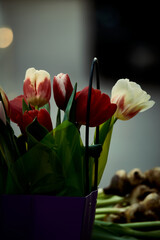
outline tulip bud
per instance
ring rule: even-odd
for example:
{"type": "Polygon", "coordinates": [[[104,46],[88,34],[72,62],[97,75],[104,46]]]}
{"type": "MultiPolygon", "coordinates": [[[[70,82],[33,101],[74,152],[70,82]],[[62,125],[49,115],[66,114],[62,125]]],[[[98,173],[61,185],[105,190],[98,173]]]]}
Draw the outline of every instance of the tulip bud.
{"type": "MultiPolygon", "coordinates": [[[[115,113],[117,107],[116,104],[112,104],[110,103],[110,99],[108,95],[103,93],[102,94],[100,90],[94,89],[92,88],[91,100],[90,107],[90,118],[89,125],[90,127],[94,127],[99,125],[103,123],[113,116],[112,115],[115,113]]],[[[88,96],[88,87],[85,87],[84,89],[76,94],[76,121],[81,125],[86,125],[87,104],[88,96]]]]}
{"type": "Polygon", "coordinates": [[[111,102],[117,104],[117,110],[114,116],[118,119],[124,120],[128,120],[133,117],[140,112],[142,112],[152,107],[155,103],[154,101],[150,101],[148,100],[152,97],[151,96],[141,89],[140,85],[127,79],[121,79],[117,81],[117,83],[113,86],[112,91],[111,98],[111,102]]]}
{"type": "Polygon", "coordinates": [[[73,90],[73,86],[72,85],[69,77],[68,74],[65,74],[61,73],[56,76],[54,76],[53,83],[53,88],[54,98],[57,105],[60,109],[65,110],[66,107],[69,99],[71,95],[73,90]]]}
{"type": "Polygon", "coordinates": [[[6,126],[6,120],[5,111],[4,110],[2,101],[0,101],[0,118],[3,122],[6,126]]]}
{"type": "Polygon", "coordinates": [[[39,70],[39,71],[33,68],[29,68],[26,72],[25,78],[23,86],[23,90],[25,98],[26,98],[27,102],[34,106],[42,107],[43,106],[47,103],[49,102],[51,95],[51,84],[50,77],[49,73],[43,70],[39,70]]]}
{"type": "Polygon", "coordinates": [[[8,118],[10,115],[10,106],[9,101],[7,96],[2,88],[0,88],[0,92],[3,102],[8,118]]]}

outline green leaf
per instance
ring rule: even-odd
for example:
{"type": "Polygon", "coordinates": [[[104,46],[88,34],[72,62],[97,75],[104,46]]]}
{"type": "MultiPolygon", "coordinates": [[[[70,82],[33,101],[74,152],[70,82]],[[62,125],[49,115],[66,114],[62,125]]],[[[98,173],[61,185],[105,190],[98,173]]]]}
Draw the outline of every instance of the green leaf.
{"type": "MultiPolygon", "coordinates": [[[[84,147],[78,130],[74,124],[66,120],[50,133],[43,131],[35,119],[35,122],[27,128],[27,134],[32,142],[32,147],[23,155],[16,159],[16,161],[9,161],[9,165],[6,182],[6,187],[5,192],[8,194],[50,194],[64,196],[85,196],[85,180],[84,147]],[[33,136],[35,133],[35,129],[39,130],[38,140],[33,136]]],[[[10,153],[10,149],[7,149],[9,155],[10,153]]],[[[6,149],[5,152],[6,155],[6,149]]]]}
{"type": "Polygon", "coordinates": [[[27,111],[31,110],[29,106],[27,104],[23,98],[22,103],[22,113],[24,114],[25,111],[27,111]]]}
{"type": "Polygon", "coordinates": [[[102,146],[102,151],[99,158],[98,171],[98,184],[100,183],[105,167],[107,163],[109,151],[111,138],[113,129],[113,125],[112,127],[108,133],[102,146]]]}
{"type": "Polygon", "coordinates": [[[58,108],[56,120],[56,127],[61,124],[61,112],[60,108],[58,108]]]}
{"type": "Polygon", "coordinates": [[[7,122],[6,126],[0,119],[0,144],[2,149],[5,156],[5,159],[9,165],[10,162],[14,162],[20,154],[19,155],[19,150],[16,144],[15,136],[13,130],[9,124],[7,122]]]}
{"type": "Polygon", "coordinates": [[[66,120],[53,131],[54,140],[57,147],[57,154],[62,164],[65,180],[65,185],[64,194],[72,196],[84,196],[85,182],[84,161],[84,147],[78,130],[75,125],[70,122],[66,120]]]}
{"type": "Polygon", "coordinates": [[[75,98],[77,87],[77,83],[76,83],[73,90],[67,105],[65,112],[63,121],[67,120],[73,122],[74,124],[75,120],[75,104],[76,106],[75,102],[75,98]]]}
{"type": "Polygon", "coordinates": [[[29,194],[50,194],[64,196],[85,196],[84,159],[84,147],[81,140],[79,132],[74,124],[68,121],[64,121],[64,122],[51,132],[45,135],[43,139],[39,143],[32,135],[29,137],[33,137],[34,145],[25,154],[20,157],[13,163],[11,168],[8,174],[7,179],[6,193],[10,193],[14,194],[18,193],[29,194]],[[16,181],[19,180],[20,189],[16,181]],[[16,179],[14,178],[16,173],[16,179]]]}
{"type": "Polygon", "coordinates": [[[17,174],[23,183],[23,187],[25,191],[26,194],[45,194],[52,193],[56,195],[61,191],[63,190],[64,182],[62,172],[62,167],[57,155],[55,151],[49,147],[48,147],[41,143],[38,143],[31,149],[25,154],[17,160],[15,164],[15,168],[17,169],[17,174]]]}
{"type": "Polygon", "coordinates": [[[34,146],[34,143],[37,143],[37,141],[41,141],[49,131],[38,122],[37,118],[35,118],[32,122],[32,123],[27,126],[26,131],[28,137],[28,141],[31,148],[33,143],[34,146]]]}
{"type": "MultiPolygon", "coordinates": [[[[100,183],[105,167],[107,163],[108,156],[110,145],[111,138],[114,124],[115,122],[114,115],[112,118],[108,120],[104,123],[100,125],[99,130],[99,143],[102,144],[102,149],[98,162],[98,184],[100,183]]],[[[95,138],[94,136],[94,140],[95,142],[95,138]]]]}
{"type": "MultiPolygon", "coordinates": [[[[108,133],[110,129],[111,124],[111,120],[112,118],[108,119],[107,121],[100,125],[99,130],[99,143],[102,144],[103,144],[108,133]]],[[[95,135],[94,140],[95,142],[96,137],[95,135]]],[[[96,136],[96,131],[95,134],[96,136]]]]}
{"type": "Polygon", "coordinates": [[[17,172],[14,167],[14,164],[19,156],[19,152],[18,147],[16,144],[14,133],[12,129],[9,125],[10,124],[5,125],[1,120],[0,123],[0,145],[3,152],[3,157],[5,160],[8,170],[6,182],[10,182],[14,187],[11,187],[17,190],[15,191],[18,192],[23,192],[23,187],[22,189],[21,181],[18,179],[17,172]]]}
{"type": "Polygon", "coordinates": [[[25,189],[23,185],[24,183],[22,175],[21,177],[22,172],[19,170],[17,170],[16,166],[16,162],[12,164],[12,167],[8,169],[8,172],[6,182],[5,194],[24,194],[26,193],[25,189]],[[20,172],[20,176],[19,174],[20,172]]]}
{"type": "Polygon", "coordinates": [[[46,109],[50,115],[50,103],[46,103],[45,105],[39,108],[39,110],[42,109],[46,109]]]}

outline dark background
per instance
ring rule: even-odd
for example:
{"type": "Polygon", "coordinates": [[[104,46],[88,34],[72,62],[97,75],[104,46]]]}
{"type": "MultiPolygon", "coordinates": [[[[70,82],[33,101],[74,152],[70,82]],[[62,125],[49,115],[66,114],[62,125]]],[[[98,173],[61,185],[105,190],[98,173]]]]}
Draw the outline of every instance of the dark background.
{"type": "Polygon", "coordinates": [[[99,0],[95,0],[95,39],[95,51],[100,63],[100,72],[104,77],[113,79],[126,78],[126,77],[133,81],[135,80],[140,83],[160,85],[159,75],[160,57],[160,36],[159,31],[160,15],[160,8],[158,2],[153,2],[149,1],[142,4],[132,1],[128,1],[128,3],[122,4],[120,0],[117,4],[109,3],[104,3],[104,1],[99,0]]]}

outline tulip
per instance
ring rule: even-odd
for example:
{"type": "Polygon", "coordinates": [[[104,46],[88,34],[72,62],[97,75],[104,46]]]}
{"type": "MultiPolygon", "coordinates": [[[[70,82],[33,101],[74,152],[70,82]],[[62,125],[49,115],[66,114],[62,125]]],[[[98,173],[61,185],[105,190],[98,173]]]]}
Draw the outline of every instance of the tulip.
{"type": "Polygon", "coordinates": [[[8,98],[3,89],[0,87],[0,92],[2,99],[6,112],[6,113],[9,118],[10,114],[10,106],[8,98]]]}
{"type": "Polygon", "coordinates": [[[33,122],[33,121],[37,116],[37,121],[50,132],[53,129],[51,120],[50,115],[46,109],[42,109],[38,110],[33,110],[25,111],[23,117],[23,129],[25,130],[28,125],[33,122]]]}
{"type": "Polygon", "coordinates": [[[27,104],[27,102],[24,96],[25,95],[20,95],[18,96],[12,100],[10,100],[10,110],[11,108],[10,114],[10,118],[12,122],[17,123],[17,124],[20,128],[22,131],[23,125],[23,120],[22,105],[22,100],[24,99],[27,104]]]}
{"type": "Polygon", "coordinates": [[[140,112],[142,112],[152,107],[155,103],[154,101],[150,101],[148,100],[152,97],[151,96],[141,89],[140,85],[127,79],[119,79],[116,84],[113,86],[111,96],[111,102],[117,104],[117,110],[114,116],[118,119],[124,120],[128,120],[130,119],[140,112]]]}
{"type": "Polygon", "coordinates": [[[66,107],[69,99],[71,95],[73,90],[73,86],[72,85],[68,74],[65,74],[61,73],[56,76],[54,76],[53,83],[53,88],[54,98],[57,105],[60,109],[65,110],[66,107]]]}
{"type": "MultiPolygon", "coordinates": [[[[100,90],[94,89],[92,88],[91,100],[90,107],[90,118],[89,125],[90,127],[94,127],[99,125],[103,123],[113,116],[112,115],[115,113],[117,107],[116,104],[112,104],[110,103],[110,99],[108,95],[103,93],[102,94],[100,90]]],[[[84,89],[76,94],[76,121],[81,125],[86,125],[87,102],[88,98],[88,87],[85,87],[84,89]]]]}
{"type": "Polygon", "coordinates": [[[2,101],[0,101],[0,118],[3,122],[6,126],[6,120],[5,111],[4,110],[2,101]]]}
{"type": "Polygon", "coordinates": [[[49,102],[51,95],[51,84],[50,77],[49,73],[43,70],[39,70],[39,71],[33,68],[29,68],[26,72],[25,78],[23,86],[23,90],[25,98],[26,98],[27,102],[34,106],[42,107],[43,106],[47,103],[49,102]]]}

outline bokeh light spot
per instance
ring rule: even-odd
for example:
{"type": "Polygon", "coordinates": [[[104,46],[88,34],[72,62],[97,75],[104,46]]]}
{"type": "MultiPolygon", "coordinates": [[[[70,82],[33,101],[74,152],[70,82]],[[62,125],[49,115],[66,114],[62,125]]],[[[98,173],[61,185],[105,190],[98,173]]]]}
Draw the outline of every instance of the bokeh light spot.
{"type": "Polygon", "coordinates": [[[5,48],[9,46],[12,42],[13,40],[13,31],[9,28],[5,27],[1,27],[0,30],[0,48],[5,48]]]}

